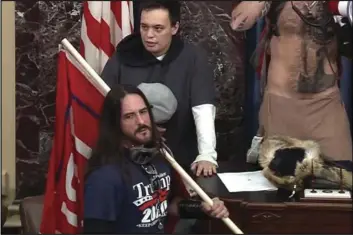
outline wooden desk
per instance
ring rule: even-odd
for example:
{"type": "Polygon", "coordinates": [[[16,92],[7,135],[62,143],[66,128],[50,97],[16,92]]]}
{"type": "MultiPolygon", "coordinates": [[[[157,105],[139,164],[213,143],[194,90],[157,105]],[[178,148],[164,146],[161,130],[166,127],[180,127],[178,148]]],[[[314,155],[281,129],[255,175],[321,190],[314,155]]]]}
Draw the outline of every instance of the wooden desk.
{"type": "MultiPolygon", "coordinates": [[[[217,196],[223,200],[230,212],[230,217],[244,233],[272,233],[276,234],[291,233],[319,233],[323,234],[332,233],[353,233],[353,211],[351,203],[329,203],[301,202],[297,200],[292,202],[286,201],[276,191],[268,192],[252,192],[230,193],[228,191],[218,176],[204,178],[198,178],[197,181],[202,188],[212,197],[217,196]]],[[[203,232],[214,233],[231,233],[229,229],[219,220],[202,221],[203,228],[208,228],[203,232]]],[[[238,167],[230,162],[224,162],[219,164],[219,172],[235,172],[259,170],[259,168],[253,165],[239,166],[238,167]]]]}

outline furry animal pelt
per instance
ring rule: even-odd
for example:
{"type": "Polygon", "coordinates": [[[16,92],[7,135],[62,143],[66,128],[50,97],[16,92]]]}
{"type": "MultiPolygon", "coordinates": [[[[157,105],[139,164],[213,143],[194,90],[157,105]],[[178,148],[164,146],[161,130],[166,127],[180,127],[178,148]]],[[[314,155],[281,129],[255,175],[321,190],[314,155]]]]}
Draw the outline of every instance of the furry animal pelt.
{"type": "Polygon", "coordinates": [[[309,140],[301,140],[289,137],[281,136],[272,136],[270,137],[265,137],[260,145],[259,154],[259,163],[263,170],[264,176],[271,182],[278,187],[297,191],[302,190],[304,185],[304,180],[309,176],[313,176],[317,178],[321,178],[335,183],[339,185],[342,183],[343,188],[350,190],[352,190],[352,172],[345,169],[342,169],[324,157],[317,142],[309,140]]]}

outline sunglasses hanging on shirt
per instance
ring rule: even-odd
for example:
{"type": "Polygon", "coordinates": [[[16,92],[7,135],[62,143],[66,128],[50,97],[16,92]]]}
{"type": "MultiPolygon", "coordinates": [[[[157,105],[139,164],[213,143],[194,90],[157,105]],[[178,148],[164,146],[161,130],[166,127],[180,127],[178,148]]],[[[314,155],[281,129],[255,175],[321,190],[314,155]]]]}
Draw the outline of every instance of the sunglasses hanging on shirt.
{"type": "Polygon", "coordinates": [[[154,165],[152,164],[143,164],[145,165],[141,165],[141,166],[144,171],[149,177],[150,183],[151,183],[152,191],[153,192],[155,192],[161,189],[161,183],[158,176],[158,173],[154,165]]]}

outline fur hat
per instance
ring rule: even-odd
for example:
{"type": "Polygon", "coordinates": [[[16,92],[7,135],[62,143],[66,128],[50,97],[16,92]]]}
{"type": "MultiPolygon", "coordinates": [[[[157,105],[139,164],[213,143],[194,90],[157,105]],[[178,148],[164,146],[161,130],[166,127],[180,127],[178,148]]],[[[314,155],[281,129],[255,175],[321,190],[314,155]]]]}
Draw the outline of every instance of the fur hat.
{"type": "Polygon", "coordinates": [[[294,138],[282,136],[273,136],[269,137],[265,137],[260,145],[259,158],[259,164],[263,169],[263,173],[266,178],[275,185],[280,188],[284,188],[290,190],[294,190],[298,191],[303,189],[304,185],[304,180],[309,176],[320,178],[342,185],[345,189],[352,190],[352,173],[333,164],[326,158],[324,158],[319,146],[315,141],[307,140],[301,140],[294,138]]]}

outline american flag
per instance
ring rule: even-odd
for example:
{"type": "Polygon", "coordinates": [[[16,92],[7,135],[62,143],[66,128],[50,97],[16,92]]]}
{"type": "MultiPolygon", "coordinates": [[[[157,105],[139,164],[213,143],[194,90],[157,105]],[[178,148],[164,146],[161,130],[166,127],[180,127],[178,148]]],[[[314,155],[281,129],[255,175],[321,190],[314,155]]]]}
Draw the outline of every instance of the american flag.
{"type": "MultiPolygon", "coordinates": [[[[45,234],[61,233],[66,234],[75,234],[82,233],[83,219],[83,191],[84,171],[87,160],[96,141],[98,133],[98,120],[101,107],[105,96],[110,88],[103,82],[99,85],[95,84],[81,64],[65,49],[61,48],[59,51],[57,72],[56,117],[54,143],[50,158],[40,233],[45,234]]],[[[114,51],[116,46],[121,39],[131,33],[133,24],[132,1],[122,1],[110,2],[96,1],[84,3],[84,13],[82,22],[81,41],[80,53],[91,67],[100,75],[105,64],[114,51]]],[[[185,197],[189,195],[182,180],[178,180],[173,183],[174,190],[185,197]]],[[[165,229],[166,233],[171,233],[180,219],[176,217],[169,217],[168,223],[165,229]]],[[[175,171],[173,179],[180,179],[175,171]]]]}
{"type": "MultiPolygon", "coordinates": [[[[98,122],[99,112],[106,92],[88,81],[87,73],[71,54],[63,49],[59,51],[57,72],[56,117],[54,142],[49,164],[40,233],[45,234],[63,233],[68,234],[82,233],[83,209],[83,180],[85,164],[90,155],[92,147],[96,140],[98,132],[98,122]]],[[[116,46],[123,38],[131,33],[133,29],[133,12],[132,1],[88,1],[83,3],[83,11],[80,52],[91,67],[100,74],[106,62],[112,55],[116,46]]]]}
{"type": "Polygon", "coordinates": [[[113,54],[118,43],[126,36],[132,33],[134,24],[133,13],[133,1],[86,1],[83,5],[84,12],[83,13],[81,33],[81,41],[80,52],[81,54],[92,68],[99,74],[101,73],[107,61],[113,54]]]}

